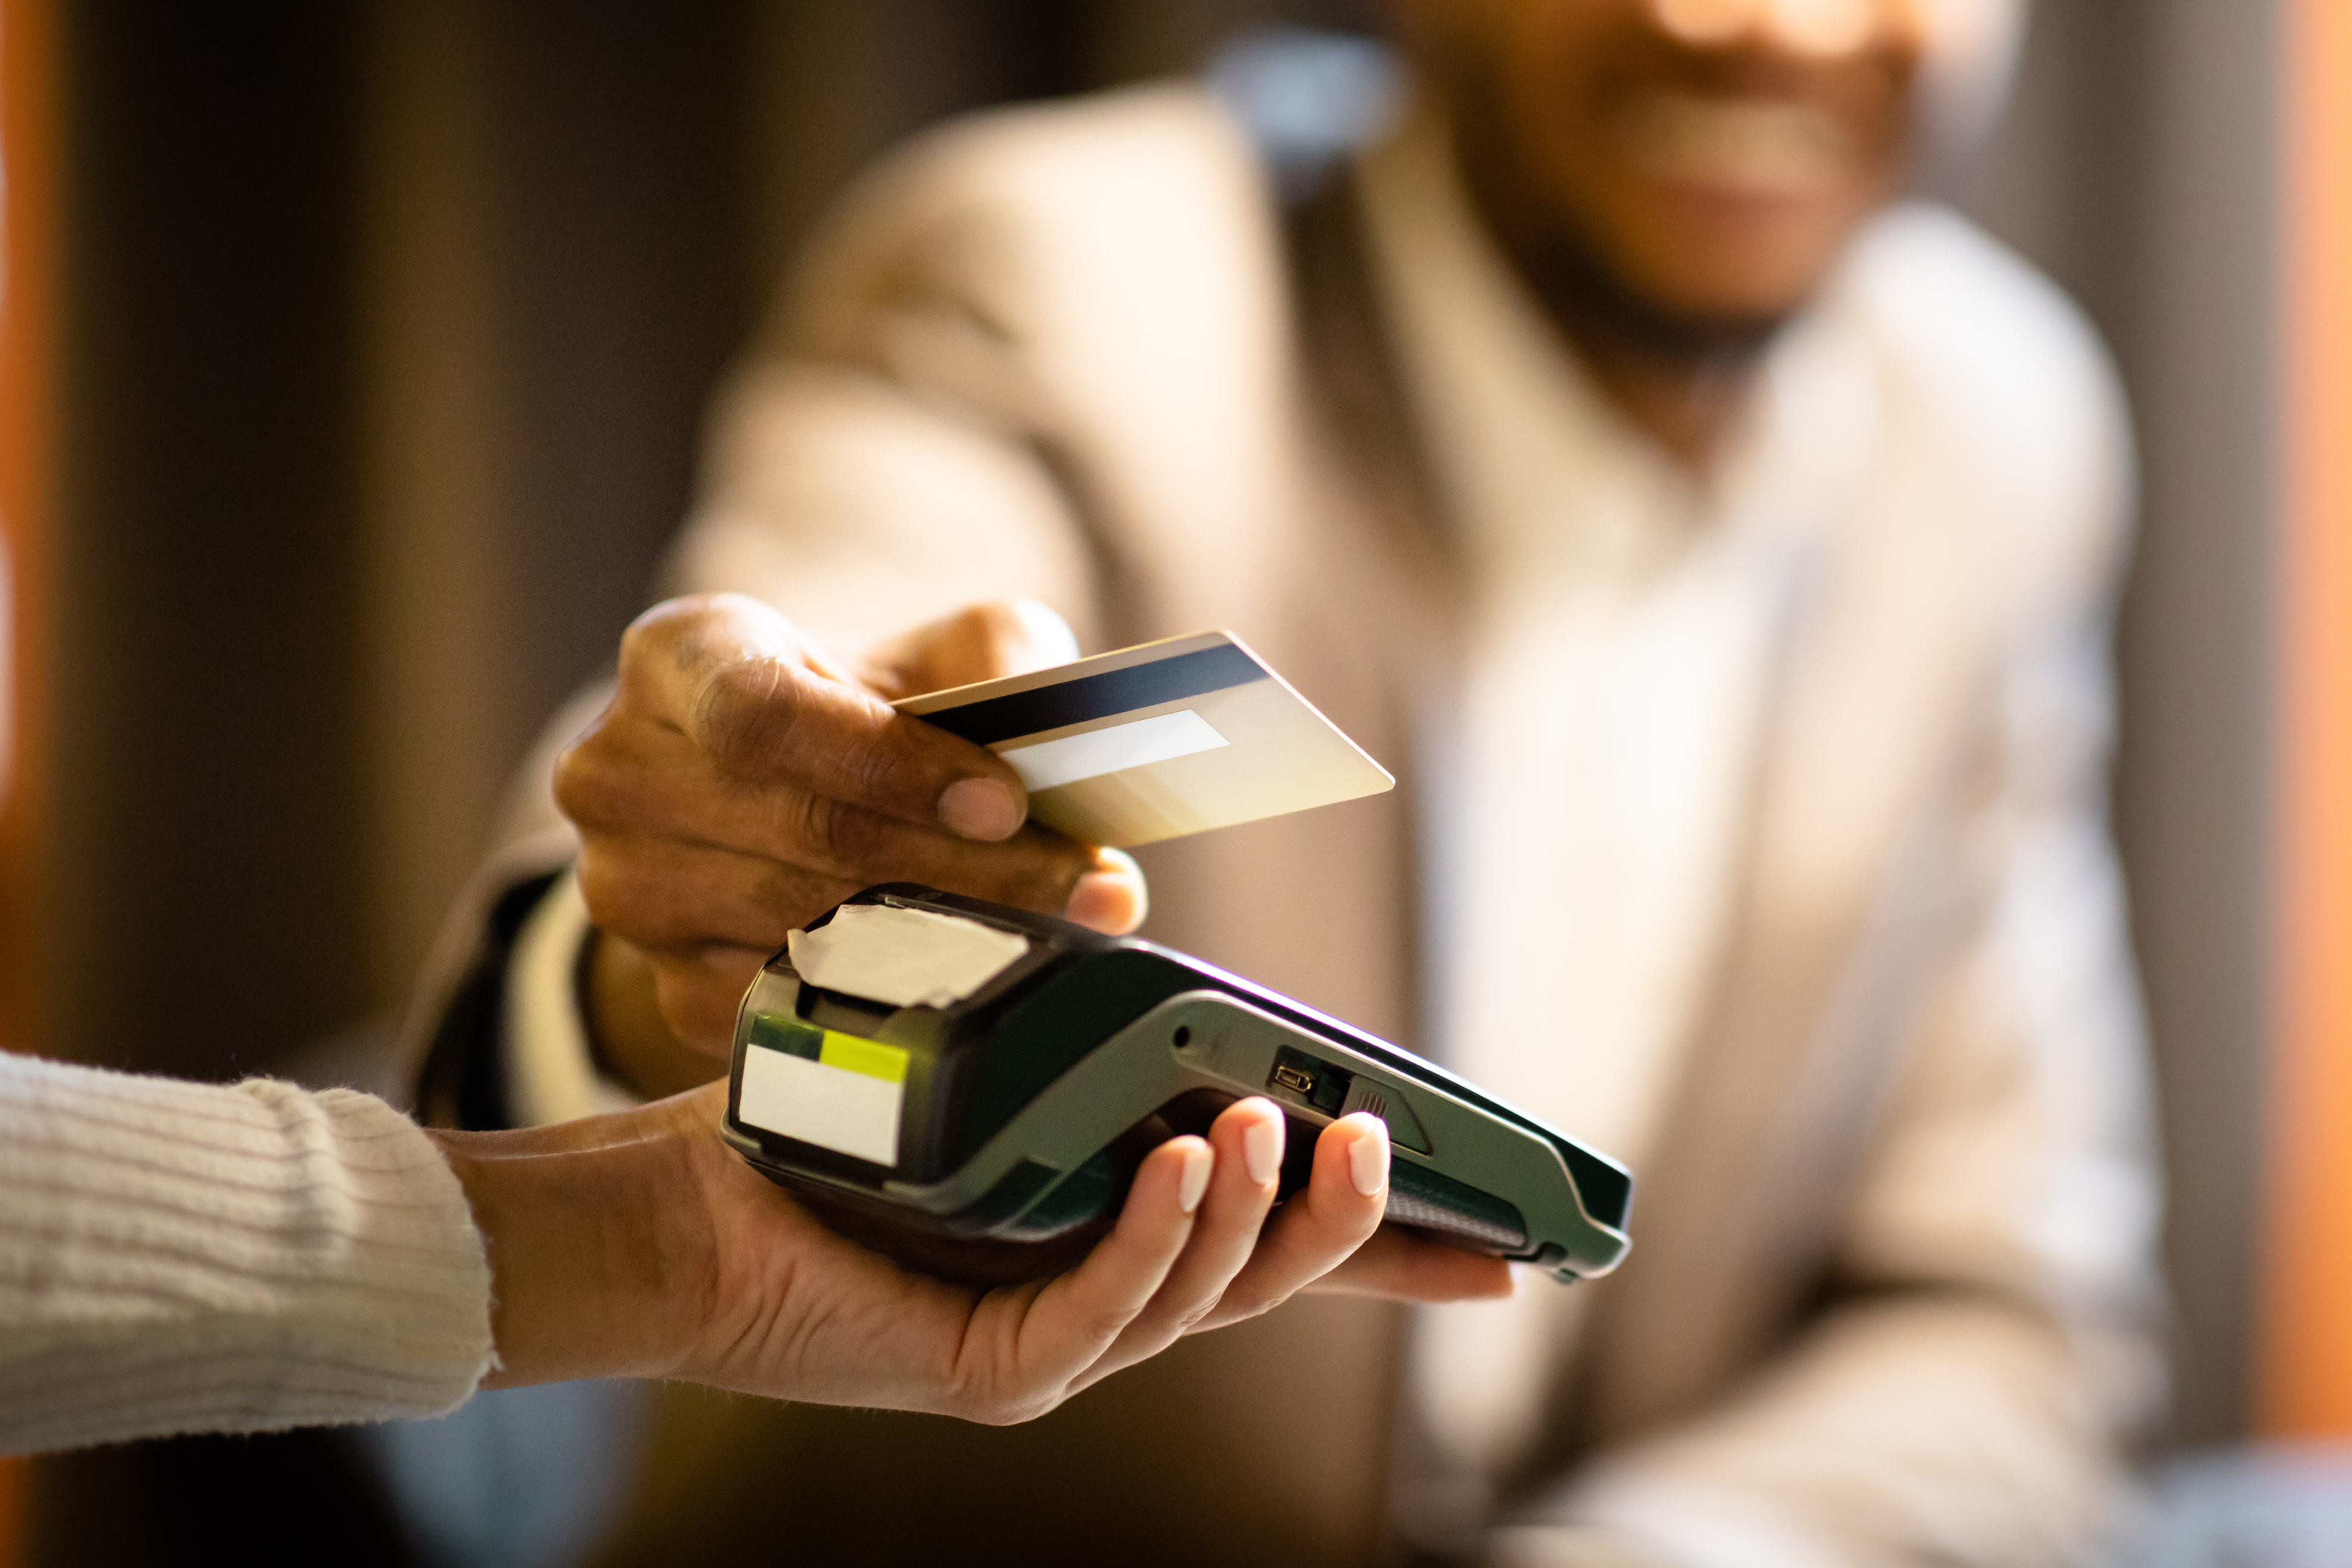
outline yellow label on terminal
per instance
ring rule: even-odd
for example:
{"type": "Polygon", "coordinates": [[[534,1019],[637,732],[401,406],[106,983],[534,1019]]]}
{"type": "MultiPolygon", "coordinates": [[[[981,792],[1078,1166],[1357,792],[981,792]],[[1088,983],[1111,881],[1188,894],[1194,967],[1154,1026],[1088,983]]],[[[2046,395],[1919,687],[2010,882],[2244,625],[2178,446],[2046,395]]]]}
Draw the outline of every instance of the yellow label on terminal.
{"type": "Polygon", "coordinates": [[[895,1084],[906,1082],[910,1054],[904,1049],[828,1029],[824,1032],[819,1059],[822,1064],[895,1084]]]}

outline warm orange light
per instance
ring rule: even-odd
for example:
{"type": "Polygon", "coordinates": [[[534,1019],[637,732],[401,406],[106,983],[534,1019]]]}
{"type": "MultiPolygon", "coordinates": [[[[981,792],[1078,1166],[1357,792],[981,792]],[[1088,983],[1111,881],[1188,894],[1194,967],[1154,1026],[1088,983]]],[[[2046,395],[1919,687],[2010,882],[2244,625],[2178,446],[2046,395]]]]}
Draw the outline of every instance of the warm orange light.
{"type": "MultiPolygon", "coordinates": [[[[44,1035],[40,852],[48,809],[47,609],[53,402],[54,258],[57,237],[54,0],[0,0],[0,532],[13,566],[15,611],[1,627],[11,679],[0,691],[8,741],[10,784],[0,797],[0,1048],[23,1048],[44,1035]]],[[[22,1561],[28,1463],[0,1458],[0,1568],[14,1568],[22,1561]]]]}
{"type": "Polygon", "coordinates": [[[53,0],[0,0],[0,544],[5,544],[13,591],[0,629],[6,679],[0,687],[0,733],[5,736],[5,782],[0,792],[0,1048],[22,1048],[46,1037],[42,855],[48,816],[47,594],[53,409],[56,221],[53,0]]]}
{"type": "Polygon", "coordinates": [[[2273,857],[2277,1032],[2270,1060],[2269,1184],[2257,1387],[2258,1425],[2269,1435],[2295,1437],[2352,1435],[2352,8],[2339,0],[2290,0],[2283,8],[2284,384],[2284,510],[2278,552],[2279,773],[2273,857]]]}

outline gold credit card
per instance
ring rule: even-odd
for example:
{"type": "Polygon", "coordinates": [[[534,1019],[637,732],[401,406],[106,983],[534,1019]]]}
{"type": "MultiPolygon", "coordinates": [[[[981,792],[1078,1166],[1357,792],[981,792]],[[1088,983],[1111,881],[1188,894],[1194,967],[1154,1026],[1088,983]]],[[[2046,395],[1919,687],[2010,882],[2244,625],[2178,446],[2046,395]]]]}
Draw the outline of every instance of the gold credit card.
{"type": "Polygon", "coordinates": [[[1088,844],[1126,847],[1385,792],[1395,780],[1233,635],[1212,631],[1146,644],[1051,668],[908,698],[895,707],[995,752],[1015,769],[1030,791],[1030,818],[1088,844]]]}

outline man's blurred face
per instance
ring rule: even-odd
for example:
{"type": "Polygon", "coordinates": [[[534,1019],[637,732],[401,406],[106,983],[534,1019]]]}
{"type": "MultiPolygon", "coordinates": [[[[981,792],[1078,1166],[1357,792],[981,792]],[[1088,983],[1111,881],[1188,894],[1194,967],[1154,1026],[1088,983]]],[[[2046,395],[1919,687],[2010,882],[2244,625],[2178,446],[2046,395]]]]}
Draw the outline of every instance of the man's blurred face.
{"type": "Polygon", "coordinates": [[[1452,113],[1464,167],[1480,205],[1525,268],[1580,274],[1575,282],[1658,332],[1697,340],[1757,332],[1795,310],[1821,281],[1860,222],[1898,184],[1906,153],[1912,89],[1924,55],[1956,12],[1998,7],[1998,0],[1405,0],[1405,19],[1425,75],[1452,113]]]}

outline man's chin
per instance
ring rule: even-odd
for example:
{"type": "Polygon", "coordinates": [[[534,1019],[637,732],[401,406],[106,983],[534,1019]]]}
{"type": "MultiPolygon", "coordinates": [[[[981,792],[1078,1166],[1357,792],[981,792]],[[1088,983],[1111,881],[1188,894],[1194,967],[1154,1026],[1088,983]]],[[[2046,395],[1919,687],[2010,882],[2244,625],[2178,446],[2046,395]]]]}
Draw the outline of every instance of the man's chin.
{"type": "Polygon", "coordinates": [[[1619,226],[1610,270],[1621,279],[1617,291],[1634,298],[1651,313],[1703,332],[1768,332],[1797,313],[1816,294],[1849,244],[1859,218],[1839,203],[1825,213],[1822,203],[1764,198],[1734,190],[1690,186],[1660,190],[1649,195],[1638,218],[1619,226]]]}
{"type": "Polygon", "coordinates": [[[1622,211],[1580,223],[1570,217],[1567,201],[1542,201],[1524,184],[1517,200],[1499,200],[1473,175],[1473,201],[1527,283],[1572,339],[1664,362],[1702,362],[1759,352],[1811,296],[1816,274],[1828,268],[1792,229],[1791,214],[1773,204],[1729,203],[1695,194],[1652,192],[1644,211],[1622,211]]]}
{"type": "Polygon", "coordinates": [[[1615,349],[1669,363],[1711,361],[1758,353],[1801,307],[1809,292],[1794,289],[1763,292],[1746,276],[1724,279],[1659,277],[1659,268],[1630,269],[1638,281],[1580,247],[1565,242],[1550,249],[1540,288],[1577,337],[1601,336],[1615,349]]]}

